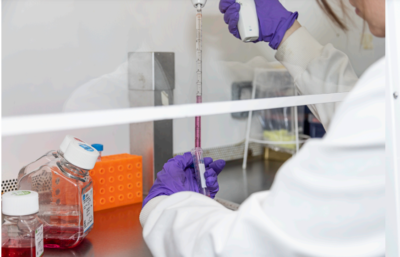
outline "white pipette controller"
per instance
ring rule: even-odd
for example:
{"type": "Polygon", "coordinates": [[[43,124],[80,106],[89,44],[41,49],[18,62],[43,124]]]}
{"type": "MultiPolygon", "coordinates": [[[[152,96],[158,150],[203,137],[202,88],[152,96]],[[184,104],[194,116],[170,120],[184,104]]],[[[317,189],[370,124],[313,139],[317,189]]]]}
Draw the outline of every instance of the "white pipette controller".
{"type": "Polygon", "coordinates": [[[245,42],[251,42],[257,40],[259,37],[259,25],[255,2],[254,0],[237,0],[235,1],[241,5],[239,16],[238,28],[242,41],[245,42]]]}
{"type": "MultiPolygon", "coordinates": [[[[259,26],[258,19],[255,2],[254,0],[237,0],[235,1],[241,5],[239,15],[238,28],[241,38],[243,42],[251,42],[257,40],[259,37],[259,26]]],[[[195,8],[198,8],[198,4],[203,9],[206,4],[207,0],[191,0],[195,8]]]]}
{"type": "Polygon", "coordinates": [[[191,0],[195,8],[197,8],[197,5],[200,5],[202,9],[203,7],[204,9],[205,3],[206,5],[207,0],[191,0]]]}

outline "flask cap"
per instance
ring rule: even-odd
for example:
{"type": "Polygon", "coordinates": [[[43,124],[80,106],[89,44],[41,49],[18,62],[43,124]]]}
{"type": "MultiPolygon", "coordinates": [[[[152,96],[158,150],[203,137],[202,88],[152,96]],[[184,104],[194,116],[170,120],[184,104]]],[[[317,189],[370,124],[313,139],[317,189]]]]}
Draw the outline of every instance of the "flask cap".
{"type": "Polygon", "coordinates": [[[69,147],[70,142],[75,140],[80,142],[84,143],[84,141],[71,135],[66,135],[64,139],[59,148],[63,153],[65,153],[67,149],[68,145],[69,147]]]}
{"type": "Polygon", "coordinates": [[[75,140],[71,142],[67,148],[66,152],[64,154],[64,158],[69,162],[74,165],[86,170],[93,169],[96,163],[99,153],[98,151],[89,145],[83,142],[75,141],[75,140]]]}
{"type": "Polygon", "coordinates": [[[38,193],[33,191],[25,190],[18,190],[16,191],[8,192],[2,195],[2,213],[6,215],[13,216],[21,216],[34,214],[39,211],[39,200],[38,193]]]}

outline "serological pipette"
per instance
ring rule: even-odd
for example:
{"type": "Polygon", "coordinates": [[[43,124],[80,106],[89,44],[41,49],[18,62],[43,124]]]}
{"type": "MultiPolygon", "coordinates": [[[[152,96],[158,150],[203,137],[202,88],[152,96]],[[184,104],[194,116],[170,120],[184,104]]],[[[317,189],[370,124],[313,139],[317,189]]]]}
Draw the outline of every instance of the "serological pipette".
{"type": "MultiPolygon", "coordinates": [[[[197,76],[196,83],[197,90],[196,95],[196,103],[202,103],[202,9],[205,5],[207,0],[192,0],[193,5],[197,9],[196,20],[196,72],[197,76]]],[[[196,115],[195,120],[195,148],[191,152],[192,154],[194,167],[199,189],[199,193],[204,194],[202,195],[210,196],[210,193],[207,187],[204,175],[205,171],[205,167],[203,155],[203,152],[201,148],[201,117],[196,115]]]]}
{"type": "MultiPolygon", "coordinates": [[[[197,70],[196,71],[197,75],[196,84],[197,89],[196,96],[196,103],[202,103],[202,8],[201,4],[197,4],[196,25],[196,66],[197,70]]],[[[195,147],[201,147],[201,117],[196,115],[195,120],[195,147]]]]}

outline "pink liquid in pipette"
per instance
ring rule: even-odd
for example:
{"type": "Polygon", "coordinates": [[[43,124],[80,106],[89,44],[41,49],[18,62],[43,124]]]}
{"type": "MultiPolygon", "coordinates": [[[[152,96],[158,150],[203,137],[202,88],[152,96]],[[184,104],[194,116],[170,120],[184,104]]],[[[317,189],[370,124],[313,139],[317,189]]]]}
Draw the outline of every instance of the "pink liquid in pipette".
{"type": "MultiPolygon", "coordinates": [[[[197,5],[196,24],[196,54],[197,72],[196,70],[197,76],[197,83],[196,81],[197,88],[196,99],[196,103],[202,103],[202,14],[201,5],[197,5]]],[[[202,117],[199,116],[195,117],[195,147],[201,148],[201,118],[202,117]]]]}
{"type": "MultiPolygon", "coordinates": [[[[200,116],[196,116],[195,119],[195,147],[201,147],[201,118],[200,116]]],[[[197,98],[196,103],[200,103],[202,102],[202,98],[201,96],[197,96],[197,98]]]]}

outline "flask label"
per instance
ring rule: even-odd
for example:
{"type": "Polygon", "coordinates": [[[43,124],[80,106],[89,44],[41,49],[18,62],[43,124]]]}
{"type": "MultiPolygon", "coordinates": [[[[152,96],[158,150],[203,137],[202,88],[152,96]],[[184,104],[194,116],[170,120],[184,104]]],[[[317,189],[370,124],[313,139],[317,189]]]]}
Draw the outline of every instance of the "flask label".
{"type": "Polygon", "coordinates": [[[92,188],[85,193],[84,193],[82,197],[83,217],[83,227],[85,233],[94,223],[93,204],[93,188],[92,188]]]}
{"type": "Polygon", "coordinates": [[[206,188],[207,187],[206,184],[205,178],[204,174],[206,170],[205,169],[205,165],[203,163],[199,163],[200,176],[201,184],[202,188],[206,188]]]}
{"type": "Polygon", "coordinates": [[[94,149],[91,147],[85,144],[80,144],[78,145],[87,151],[92,152],[94,152],[94,149]]]}
{"type": "Polygon", "coordinates": [[[43,225],[42,225],[36,229],[35,232],[35,241],[36,257],[41,257],[43,255],[44,251],[43,234],[43,225]]]}

